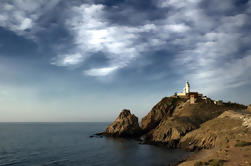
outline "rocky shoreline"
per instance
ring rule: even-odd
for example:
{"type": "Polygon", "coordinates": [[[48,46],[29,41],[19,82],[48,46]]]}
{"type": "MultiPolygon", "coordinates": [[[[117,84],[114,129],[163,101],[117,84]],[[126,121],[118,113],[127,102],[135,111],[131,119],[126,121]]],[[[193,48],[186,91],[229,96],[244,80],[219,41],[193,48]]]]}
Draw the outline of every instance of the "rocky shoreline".
{"type": "MultiPolygon", "coordinates": [[[[227,147],[230,147],[235,144],[237,140],[242,141],[251,142],[251,116],[249,112],[250,108],[244,105],[229,102],[218,104],[213,103],[211,99],[203,100],[198,100],[195,104],[191,104],[188,98],[182,98],[178,96],[173,96],[169,97],[165,97],[153,107],[147,115],[143,117],[140,124],[138,122],[138,118],[127,109],[123,110],[112,124],[108,126],[106,130],[102,133],[98,133],[97,135],[116,137],[133,138],[141,141],[141,143],[165,146],[169,148],[179,148],[191,151],[201,151],[211,149],[223,149],[227,147]]],[[[194,162],[186,163],[185,161],[182,165],[193,165],[199,160],[194,160],[194,162]]],[[[226,165],[231,159],[224,158],[224,165],[226,165]]],[[[250,163],[251,161],[244,161],[250,163]]],[[[202,163],[197,163],[203,165],[203,161],[202,163]]]]}

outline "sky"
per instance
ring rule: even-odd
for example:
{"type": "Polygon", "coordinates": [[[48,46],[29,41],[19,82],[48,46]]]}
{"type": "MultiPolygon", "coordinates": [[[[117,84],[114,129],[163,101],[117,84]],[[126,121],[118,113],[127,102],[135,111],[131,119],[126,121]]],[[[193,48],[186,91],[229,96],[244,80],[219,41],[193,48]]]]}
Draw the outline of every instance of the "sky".
{"type": "Polygon", "coordinates": [[[236,102],[248,105],[251,101],[251,0],[182,0],[73,0],[0,0],[0,122],[97,122],[114,120],[122,109],[126,108],[130,110],[141,119],[162,98],[184,90],[185,81],[190,81],[191,91],[198,91],[213,99],[236,102]]]}

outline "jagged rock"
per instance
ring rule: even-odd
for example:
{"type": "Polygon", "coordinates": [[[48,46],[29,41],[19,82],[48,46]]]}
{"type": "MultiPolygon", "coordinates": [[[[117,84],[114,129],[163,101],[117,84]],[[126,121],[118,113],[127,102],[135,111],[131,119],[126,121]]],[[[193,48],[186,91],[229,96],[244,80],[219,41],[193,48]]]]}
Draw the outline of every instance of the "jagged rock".
{"type": "Polygon", "coordinates": [[[107,128],[104,133],[104,135],[119,137],[135,137],[139,135],[141,131],[141,130],[138,123],[138,119],[135,115],[130,113],[130,110],[124,109],[120,114],[116,120],[110,125],[107,128]]]}
{"type": "Polygon", "coordinates": [[[200,127],[200,124],[206,121],[214,118],[221,114],[226,108],[223,106],[218,106],[213,104],[209,104],[204,102],[200,102],[196,104],[191,104],[188,102],[186,102],[182,104],[182,108],[180,110],[179,108],[181,104],[177,104],[171,117],[165,116],[167,117],[162,118],[161,122],[153,129],[144,136],[145,142],[153,144],[164,144],[172,148],[176,148],[177,145],[182,137],[189,132],[196,129],[200,127]]]}
{"type": "MultiPolygon", "coordinates": [[[[196,104],[190,104],[189,100],[185,98],[174,96],[163,98],[160,102],[156,104],[148,114],[141,120],[141,129],[138,123],[138,119],[135,115],[131,114],[129,110],[123,110],[118,117],[112,124],[108,126],[106,130],[102,135],[118,137],[125,137],[144,138],[144,143],[157,144],[163,144],[168,146],[172,148],[176,148],[179,144],[182,147],[189,147],[184,143],[180,143],[181,140],[190,133],[199,128],[201,124],[214,118],[218,116],[224,112],[230,109],[237,110],[243,110],[247,108],[246,106],[234,103],[225,103],[221,105],[217,105],[207,102],[203,100],[198,100],[196,104]]],[[[190,148],[199,147],[208,148],[214,146],[214,141],[216,138],[214,134],[212,134],[207,137],[198,137],[195,135],[190,148]],[[201,144],[195,144],[201,141],[201,144]]],[[[250,119],[243,117],[245,124],[243,121],[243,127],[251,126],[250,119]]]]}
{"type": "Polygon", "coordinates": [[[175,109],[177,102],[182,99],[180,99],[176,97],[164,97],[160,102],[155,105],[152,109],[146,116],[142,118],[141,124],[140,128],[146,132],[147,132],[156,127],[165,116],[167,116],[167,117],[172,115],[174,109],[175,109]]]}
{"type": "Polygon", "coordinates": [[[176,148],[177,144],[182,137],[188,132],[197,128],[199,127],[193,124],[194,123],[189,122],[188,118],[183,117],[181,118],[171,118],[164,121],[161,121],[159,125],[153,130],[147,134],[146,134],[145,138],[145,142],[148,142],[154,144],[164,144],[172,148],[176,148]]]}

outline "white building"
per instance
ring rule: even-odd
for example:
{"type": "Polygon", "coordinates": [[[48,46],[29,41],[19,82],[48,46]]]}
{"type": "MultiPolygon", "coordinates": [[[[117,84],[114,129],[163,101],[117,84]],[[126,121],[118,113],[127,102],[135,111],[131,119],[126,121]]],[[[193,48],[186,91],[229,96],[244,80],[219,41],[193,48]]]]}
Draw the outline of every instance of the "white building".
{"type": "Polygon", "coordinates": [[[190,93],[190,85],[188,81],[186,81],[185,88],[184,87],[184,92],[183,93],[179,93],[176,95],[181,96],[188,96],[186,95],[190,93]]]}

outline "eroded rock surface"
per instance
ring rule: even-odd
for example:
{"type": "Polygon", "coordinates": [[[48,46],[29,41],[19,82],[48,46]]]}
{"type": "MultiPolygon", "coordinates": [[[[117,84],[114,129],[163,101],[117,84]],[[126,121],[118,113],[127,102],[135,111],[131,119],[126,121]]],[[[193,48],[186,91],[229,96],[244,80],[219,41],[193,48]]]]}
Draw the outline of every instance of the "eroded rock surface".
{"type": "Polygon", "coordinates": [[[218,117],[208,121],[202,124],[200,128],[190,132],[183,137],[180,141],[179,145],[182,149],[183,148],[191,150],[198,149],[208,149],[216,147],[222,147],[226,145],[231,141],[242,139],[249,133],[250,134],[249,124],[248,126],[247,123],[251,121],[251,116],[236,112],[232,111],[226,111],[218,117]]]}
{"type": "Polygon", "coordinates": [[[159,102],[158,102],[146,116],[142,118],[141,124],[140,126],[143,131],[147,132],[156,127],[164,117],[168,117],[172,116],[174,110],[178,103],[181,105],[180,103],[185,100],[179,99],[176,97],[165,97],[159,102]]]}
{"type": "Polygon", "coordinates": [[[227,109],[223,106],[218,106],[214,104],[210,104],[202,102],[195,104],[191,104],[188,102],[186,102],[182,104],[182,108],[178,109],[179,105],[176,105],[176,107],[173,113],[171,118],[167,116],[162,119],[158,125],[144,136],[145,140],[145,142],[155,144],[163,144],[169,147],[176,148],[181,138],[189,132],[196,129],[200,127],[200,124],[208,120],[212,119],[216,117],[226,110],[227,109]]]}
{"type": "Polygon", "coordinates": [[[140,135],[141,130],[138,123],[138,118],[133,114],[131,114],[130,110],[124,109],[120,114],[116,120],[110,125],[107,128],[103,134],[105,135],[119,137],[135,137],[139,135],[140,135]]]}
{"type": "MultiPolygon", "coordinates": [[[[120,137],[134,137],[144,139],[144,143],[149,144],[155,144],[164,145],[171,148],[181,148],[189,150],[212,149],[210,150],[218,151],[216,157],[218,157],[218,152],[227,158],[226,161],[232,162],[232,158],[236,155],[235,151],[243,152],[243,148],[247,149],[244,154],[249,154],[248,149],[250,149],[251,137],[251,115],[247,112],[251,110],[251,105],[247,106],[236,103],[229,102],[218,105],[203,99],[197,100],[196,104],[191,104],[188,98],[184,97],[171,96],[163,98],[160,102],[156,104],[148,114],[144,117],[143,117],[139,128],[138,119],[135,115],[131,114],[129,110],[123,110],[118,117],[101,135],[120,137]],[[236,143],[247,146],[247,147],[236,147],[236,143]],[[229,153],[228,149],[233,149],[233,152],[229,153]],[[229,154],[234,154],[228,158],[229,154]],[[243,144],[248,142],[248,145],[243,144]]],[[[245,159],[245,163],[247,162],[245,156],[243,155],[245,159]]]]}
{"type": "Polygon", "coordinates": [[[159,125],[153,130],[147,134],[146,133],[145,140],[146,142],[154,144],[163,144],[167,146],[172,148],[176,148],[177,144],[182,137],[188,132],[197,128],[199,127],[192,123],[186,118],[182,118],[184,117],[180,118],[171,118],[167,120],[163,121],[161,121],[159,125]]]}
{"type": "MultiPolygon", "coordinates": [[[[217,117],[221,114],[225,117],[227,113],[222,114],[223,112],[228,110],[231,108],[239,112],[240,113],[247,109],[246,106],[235,103],[224,103],[221,105],[217,105],[210,102],[209,103],[201,99],[196,102],[196,104],[190,104],[189,99],[175,96],[166,97],[156,104],[148,114],[144,117],[143,117],[139,128],[138,119],[135,115],[131,114],[129,110],[123,110],[120,114],[118,118],[107,128],[103,135],[122,137],[132,137],[143,138],[144,143],[153,144],[163,144],[169,147],[173,148],[177,148],[178,146],[190,149],[199,148],[197,149],[214,147],[217,136],[213,133],[211,134],[207,132],[189,137],[189,134],[198,131],[195,129],[201,128],[201,124],[205,122],[209,121],[217,117]]],[[[250,119],[245,116],[242,116],[242,126],[247,127],[251,126],[250,119]]]]}

